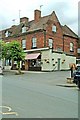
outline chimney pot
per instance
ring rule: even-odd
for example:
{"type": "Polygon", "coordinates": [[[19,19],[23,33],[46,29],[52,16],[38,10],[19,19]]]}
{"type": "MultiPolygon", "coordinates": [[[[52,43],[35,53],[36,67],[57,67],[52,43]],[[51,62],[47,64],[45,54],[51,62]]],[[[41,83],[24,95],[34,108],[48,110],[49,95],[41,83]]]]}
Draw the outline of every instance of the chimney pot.
{"type": "Polygon", "coordinates": [[[20,23],[28,23],[29,19],[30,18],[25,17],[21,17],[23,18],[20,18],[20,23]]]}

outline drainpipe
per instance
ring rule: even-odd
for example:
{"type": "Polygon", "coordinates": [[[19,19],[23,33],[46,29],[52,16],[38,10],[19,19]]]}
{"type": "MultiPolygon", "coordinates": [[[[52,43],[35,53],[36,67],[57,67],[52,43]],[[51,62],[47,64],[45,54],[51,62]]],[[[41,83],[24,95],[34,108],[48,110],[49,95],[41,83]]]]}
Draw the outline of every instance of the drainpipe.
{"type": "Polygon", "coordinates": [[[46,47],[46,30],[44,30],[44,47],[46,47]]]}
{"type": "Polygon", "coordinates": [[[63,36],[63,53],[64,51],[64,34],[63,36]]]}
{"type": "Polygon", "coordinates": [[[44,47],[46,47],[46,33],[45,24],[43,24],[43,28],[44,40],[44,47]]]}

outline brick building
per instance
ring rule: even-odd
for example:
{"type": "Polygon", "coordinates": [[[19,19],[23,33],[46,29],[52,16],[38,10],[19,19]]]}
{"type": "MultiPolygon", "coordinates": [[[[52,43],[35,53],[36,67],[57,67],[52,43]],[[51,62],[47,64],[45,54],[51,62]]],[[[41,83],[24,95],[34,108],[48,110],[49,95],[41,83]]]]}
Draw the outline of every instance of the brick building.
{"type": "MultiPolygon", "coordinates": [[[[76,63],[77,52],[78,42],[78,36],[66,25],[62,26],[59,21],[54,11],[49,15],[41,17],[41,11],[39,10],[35,10],[34,13],[34,20],[30,21],[29,22],[29,18],[26,17],[20,18],[20,24],[18,25],[14,25],[10,28],[2,31],[2,38],[5,42],[9,42],[15,40],[19,41],[26,54],[25,57],[25,61],[22,61],[21,64],[22,69],[29,70],[36,70],[51,71],[56,70],[69,69],[69,64],[72,63],[76,63]]],[[[8,65],[8,62],[7,63],[8,65]]]]}

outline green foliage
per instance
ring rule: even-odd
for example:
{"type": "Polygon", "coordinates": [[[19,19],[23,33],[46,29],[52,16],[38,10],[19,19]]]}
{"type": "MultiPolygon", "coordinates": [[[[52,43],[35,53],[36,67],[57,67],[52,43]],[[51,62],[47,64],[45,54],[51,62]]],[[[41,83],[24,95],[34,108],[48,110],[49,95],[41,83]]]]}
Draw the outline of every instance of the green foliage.
{"type": "Polygon", "coordinates": [[[3,42],[5,41],[0,40],[0,60],[2,58],[3,60],[3,58],[7,59],[11,59],[10,48],[10,44],[8,43],[3,42]]]}
{"type": "Polygon", "coordinates": [[[11,58],[15,61],[19,61],[24,60],[25,54],[24,56],[24,52],[19,43],[20,42],[14,41],[12,43],[11,41],[9,48],[10,46],[10,52],[11,58]]]}
{"type": "Polygon", "coordinates": [[[20,61],[24,60],[25,56],[23,49],[21,47],[20,43],[16,41],[15,41],[8,43],[4,43],[1,39],[0,41],[0,59],[3,58],[8,59],[12,59],[13,61],[17,61],[18,69],[19,73],[21,73],[20,66],[20,61]]]}
{"type": "Polygon", "coordinates": [[[13,61],[17,61],[18,69],[18,73],[21,74],[20,63],[20,61],[24,60],[24,56],[25,57],[23,49],[21,47],[20,43],[16,41],[12,41],[14,42],[11,42],[9,46],[9,50],[10,56],[13,61]]]}
{"type": "Polygon", "coordinates": [[[0,40],[0,60],[2,58],[6,58],[7,47],[5,43],[3,42],[5,41],[0,40]]]}

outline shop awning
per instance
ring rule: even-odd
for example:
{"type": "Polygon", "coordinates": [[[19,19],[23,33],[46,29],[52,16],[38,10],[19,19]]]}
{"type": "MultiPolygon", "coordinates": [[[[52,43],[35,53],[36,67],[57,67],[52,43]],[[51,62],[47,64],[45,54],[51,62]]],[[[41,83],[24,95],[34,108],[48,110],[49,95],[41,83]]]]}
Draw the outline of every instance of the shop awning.
{"type": "Polygon", "coordinates": [[[40,54],[41,53],[34,53],[32,54],[27,54],[25,58],[25,60],[37,59],[40,54]]]}

